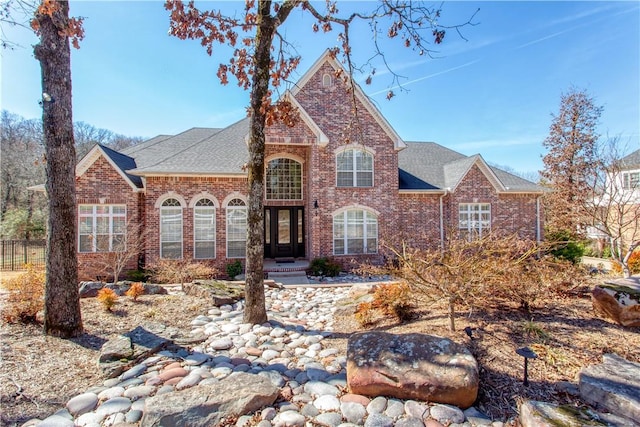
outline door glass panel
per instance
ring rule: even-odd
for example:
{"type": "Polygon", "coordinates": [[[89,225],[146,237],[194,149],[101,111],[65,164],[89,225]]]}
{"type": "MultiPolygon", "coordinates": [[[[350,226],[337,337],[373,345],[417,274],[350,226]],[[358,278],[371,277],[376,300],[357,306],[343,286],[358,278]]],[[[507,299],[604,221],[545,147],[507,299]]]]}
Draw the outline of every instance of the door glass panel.
{"type": "Polygon", "coordinates": [[[290,209],[284,210],[278,210],[278,244],[291,244],[290,233],[290,209]]]}
{"type": "Polygon", "coordinates": [[[264,226],[265,234],[265,244],[270,244],[271,231],[270,230],[271,223],[270,212],[271,212],[268,208],[265,212],[264,220],[265,222],[264,226]]]}
{"type": "Polygon", "coordinates": [[[303,211],[302,209],[298,209],[298,213],[297,217],[298,221],[297,230],[297,243],[302,245],[303,241],[303,211]]]}

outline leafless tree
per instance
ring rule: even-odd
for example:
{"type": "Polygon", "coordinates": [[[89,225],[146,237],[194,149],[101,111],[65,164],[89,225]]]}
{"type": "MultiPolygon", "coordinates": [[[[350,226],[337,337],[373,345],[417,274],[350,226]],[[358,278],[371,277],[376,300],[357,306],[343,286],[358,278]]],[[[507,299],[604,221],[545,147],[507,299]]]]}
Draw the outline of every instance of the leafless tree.
{"type": "Polygon", "coordinates": [[[592,237],[604,239],[610,246],[612,257],[621,264],[624,276],[628,278],[631,274],[629,266],[629,258],[633,252],[640,244],[640,182],[629,175],[629,168],[637,170],[639,165],[624,164],[624,147],[617,137],[608,140],[599,150],[597,155],[600,160],[597,166],[590,171],[589,178],[590,186],[587,198],[581,206],[582,214],[591,219],[589,230],[592,237]]]}

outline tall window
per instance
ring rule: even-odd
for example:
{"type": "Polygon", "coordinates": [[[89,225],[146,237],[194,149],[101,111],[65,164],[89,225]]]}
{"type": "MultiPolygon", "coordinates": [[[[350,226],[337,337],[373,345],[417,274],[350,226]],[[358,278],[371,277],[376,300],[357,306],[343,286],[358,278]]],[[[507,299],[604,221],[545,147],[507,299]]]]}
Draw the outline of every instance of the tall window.
{"type": "Polygon", "coordinates": [[[302,164],[292,159],[280,158],[269,161],[266,172],[266,199],[271,200],[302,200],[302,164]]]}
{"type": "Polygon", "coordinates": [[[476,237],[481,237],[486,233],[490,231],[491,223],[491,217],[490,213],[491,207],[489,203],[464,203],[459,205],[459,228],[461,235],[469,238],[476,237]]]}
{"type": "Polygon", "coordinates": [[[226,209],[227,223],[226,237],[227,243],[227,258],[242,258],[246,256],[247,213],[246,203],[240,199],[232,199],[228,204],[226,209]]]}
{"type": "Polygon", "coordinates": [[[208,259],[215,258],[215,206],[212,200],[204,198],[197,201],[194,207],[194,258],[199,259],[208,259]]]}
{"type": "Polygon", "coordinates": [[[634,189],[640,187],[640,171],[632,171],[628,172],[622,172],[623,184],[623,189],[634,189]]]}
{"type": "Polygon", "coordinates": [[[182,207],[179,201],[173,198],[169,198],[163,202],[160,211],[160,254],[161,258],[165,258],[178,259],[182,258],[183,220],[182,213],[182,207]]]}
{"type": "Polygon", "coordinates": [[[354,149],[349,149],[341,152],[337,156],[337,187],[369,187],[373,186],[373,156],[365,151],[354,149]]]}
{"type": "Polygon", "coordinates": [[[378,247],[378,226],[377,217],[368,211],[355,209],[345,211],[333,217],[333,229],[334,255],[361,254],[368,254],[377,253],[378,247]]]}
{"type": "Polygon", "coordinates": [[[126,228],[126,205],[79,205],[79,252],[103,252],[124,251],[124,247],[126,228]]]}

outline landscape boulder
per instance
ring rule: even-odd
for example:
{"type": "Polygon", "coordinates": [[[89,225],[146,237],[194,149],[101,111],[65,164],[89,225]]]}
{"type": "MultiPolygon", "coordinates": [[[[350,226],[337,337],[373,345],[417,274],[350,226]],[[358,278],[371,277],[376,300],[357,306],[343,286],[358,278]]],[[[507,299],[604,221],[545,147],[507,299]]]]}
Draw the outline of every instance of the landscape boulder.
{"type": "Polygon", "coordinates": [[[163,426],[176,426],[205,427],[221,425],[224,417],[230,418],[237,417],[255,412],[261,408],[273,405],[279,393],[279,389],[272,384],[268,379],[257,375],[239,372],[231,375],[218,382],[205,385],[200,384],[193,387],[182,390],[154,396],[145,400],[144,414],[140,423],[140,427],[163,426]]]}
{"type": "Polygon", "coordinates": [[[519,420],[522,427],[554,427],[558,426],[575,427],[592,427],[615,426],[624,426],[629,427],[638,426],[634,422],[619,417],[613,414],[599,413],[588,408],[569,405],[558,405],[546,402],[534,401],[523,401],[519,406],[519,420]]]}
{"type": "MultiPolygon", "coordinates": [[[[79,293],[80,298],[89,298],[96,297],[99,291],[104,288],[112,289],[119,296],[123,296],[131,287],[134,282],[128,281],[123,281],[116,283],[111,283],[107,284],[103,282],[90,281],[88,282],[80,282],[79,293]]],[[[169,293],[166,288],[160,285],[143,283],[143,295],[164,295],[169,293]]]]}
{"type": "Polygon", "coordinates": [[[416,333],[398,335],[382,332],[364,332],[351,335],[348,341],[347,352],[347,383],[351,393],[369,396],[387,396],[402,399],[412,399],[453,405],[463,408],[469,408],[477,398],[479,383],[478,363],[468,349],[446,338],[416,333]]]}
{"type": "Polygon", "coordinates": [[[112,337],[104,343],[101,349],[98,361],[98,365],[102,373],[109,378],[113,378],[118,376],[137,361],[156,353],[171,342],[171,340],[161,335],[164,334],[167,328],[161,324],[148,323],[142,326],[139,326],[124,335],[116,335],[112,337]]]}
{"type": "Polygon", "coordinates": [[[182,291],[187,295],[199,297],[206,300],[210,300],[214,306],[231,305],[244,298],[244,284],[240,283],[227,282],[211,280],[212,281],[195,281],[192,283],[182,283],[182,291]]]}
{"type": "Polygon", "coordinates": [[[640,363],[632,362],[614,354],[604,354],[603,363],[586,367],[579,372],[579,388],[582,399],[591,404],[602,408],[612,413],[630,420],[640,420],[640,363]]]}
{"type": "Polygon", "coordinates": [[[594,311],[611,319],[619,325],[635,327],[640,326],[640,287],[632,284],[626,285],[615,283],[606,283],[602,285],[595,286],[592,292],[592,298],[594,311]]]}

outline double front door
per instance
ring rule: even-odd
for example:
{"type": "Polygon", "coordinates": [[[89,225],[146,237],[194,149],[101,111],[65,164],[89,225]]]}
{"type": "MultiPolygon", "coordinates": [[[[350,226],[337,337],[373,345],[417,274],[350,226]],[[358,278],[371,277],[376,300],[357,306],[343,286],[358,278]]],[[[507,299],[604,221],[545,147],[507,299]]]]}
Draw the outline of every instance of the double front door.
{"type": "Polygon", "coordinates": [[[305,256],[304,231],[304,209],[301,207],[265,207],[264,218],[265,243],[264,252],[265,258],[296,258],[305,256]]]}

